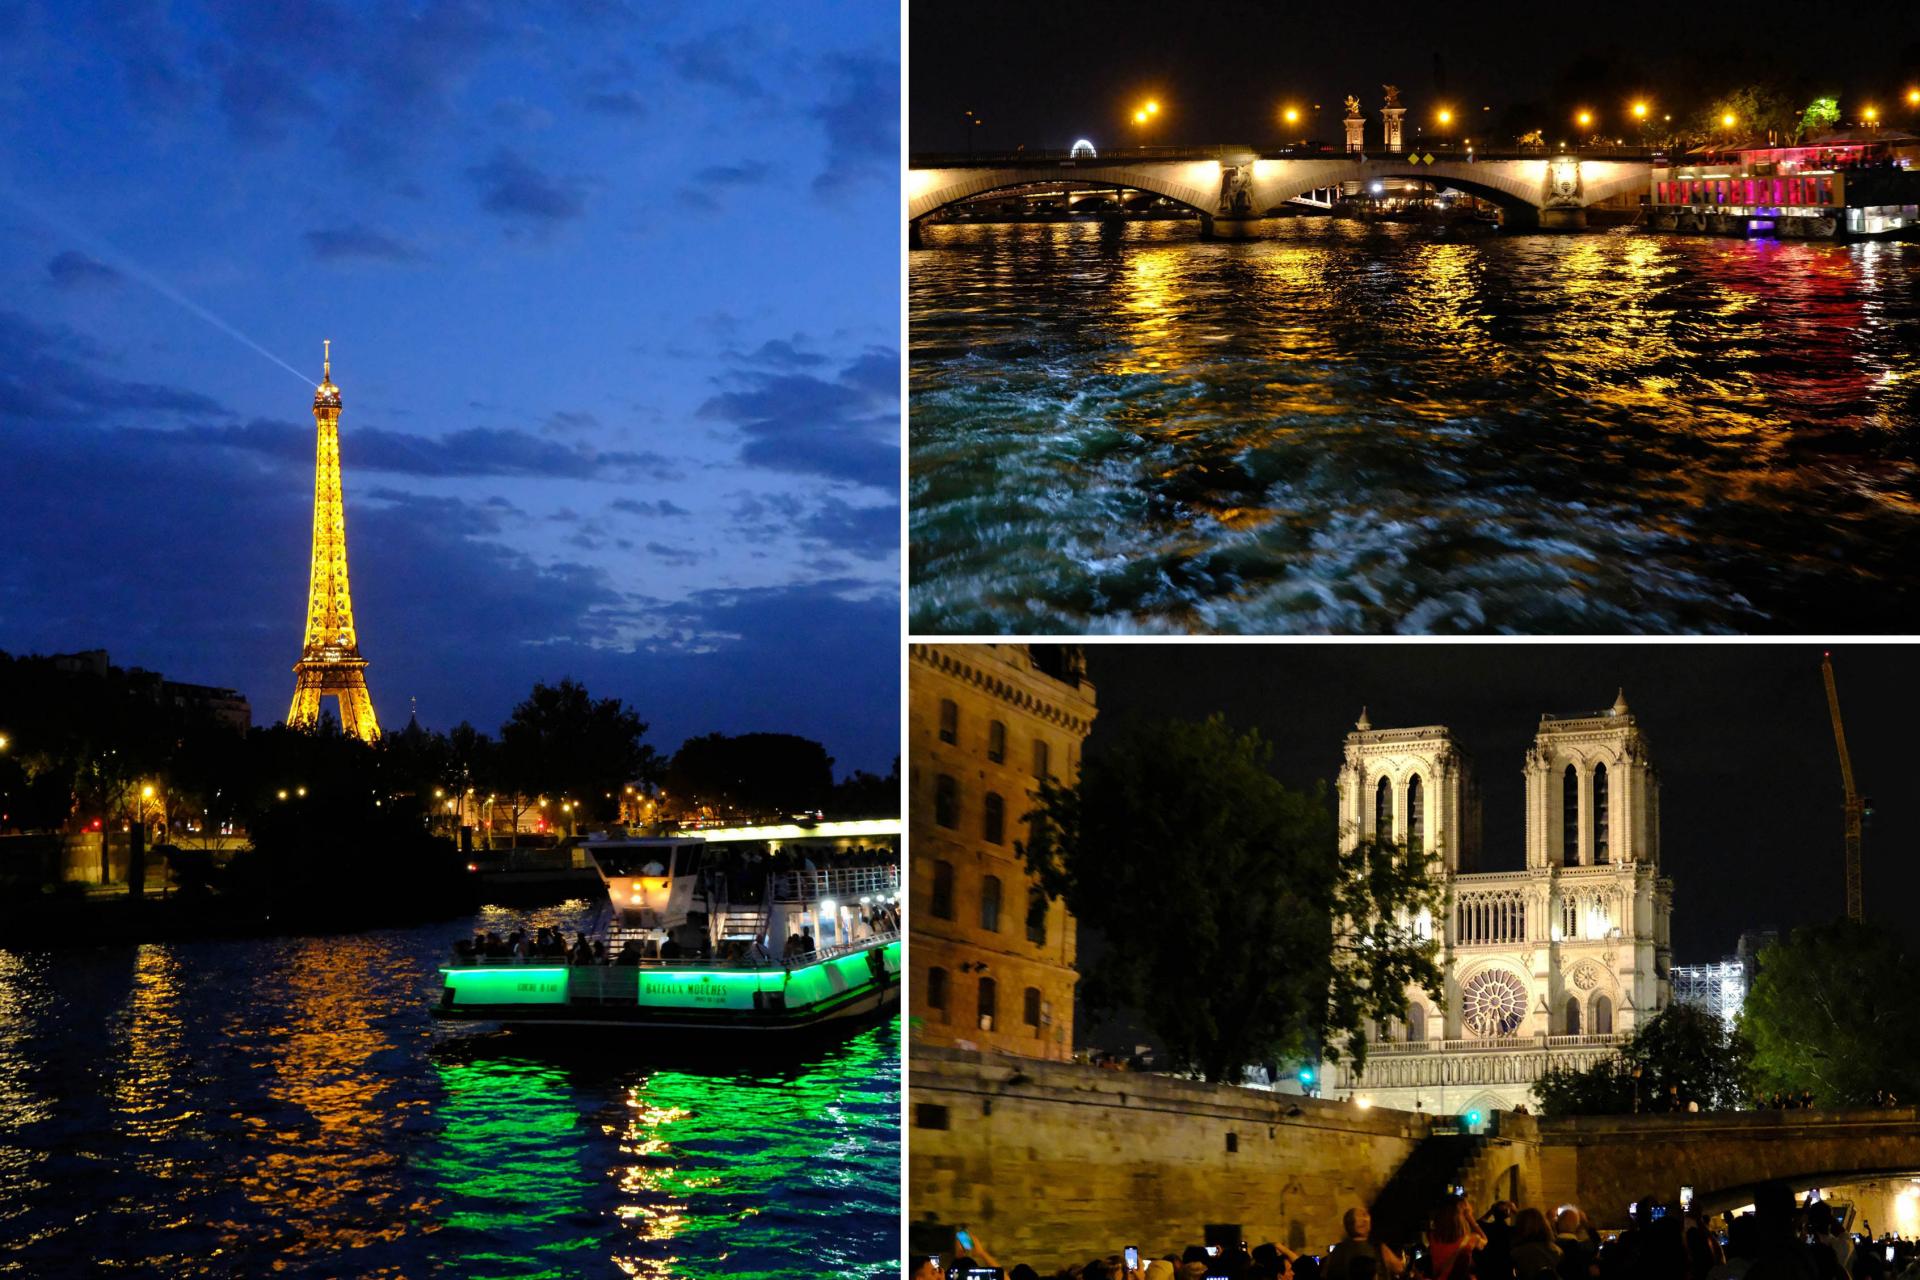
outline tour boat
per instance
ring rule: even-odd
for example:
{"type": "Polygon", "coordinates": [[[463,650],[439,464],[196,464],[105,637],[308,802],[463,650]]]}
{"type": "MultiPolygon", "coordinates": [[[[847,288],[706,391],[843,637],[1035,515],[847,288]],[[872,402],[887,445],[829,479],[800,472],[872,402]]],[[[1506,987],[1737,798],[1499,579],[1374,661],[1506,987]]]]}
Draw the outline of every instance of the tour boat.
{"type": "Polygon", "coordinates": [[[858,1017],[898,1004],[900,976],[898,819],[703,829],[668,837],[590,838],[585,846],[609,894],[605,925],[595,931],[606,952],[605,961],[572,963],[565,956],[456,954],[442,970],[443,988],[434,1013],[440,1020],[494,1023],[512,1029],[568,1027],[732,1033],[789,1033],[858,1017]]]}

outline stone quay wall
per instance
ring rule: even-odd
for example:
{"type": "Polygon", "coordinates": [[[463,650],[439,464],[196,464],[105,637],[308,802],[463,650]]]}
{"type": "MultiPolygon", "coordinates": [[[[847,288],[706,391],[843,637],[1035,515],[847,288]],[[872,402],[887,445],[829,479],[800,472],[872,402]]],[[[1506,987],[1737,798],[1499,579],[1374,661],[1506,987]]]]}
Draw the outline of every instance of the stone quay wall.
{"type": "Polygon", "coordinates": [[[1136,1245],[1153,1258],[1201,1241],[1207,1224],[1236,1224],[1249,1242],[1273,1241],[1320,1254],[1340,1237],[1340,1216],[1350,1207],[1369,1204],[1428,1131],[1428,1120],[1414,1114],[1284,1094],[948,1049],[916,1048],[910,1058],[908,1130],[912,1220],[918,1233],[966,1223],[1005,1266],[1023,1260],[1043,1270],[1136,1245]]]}

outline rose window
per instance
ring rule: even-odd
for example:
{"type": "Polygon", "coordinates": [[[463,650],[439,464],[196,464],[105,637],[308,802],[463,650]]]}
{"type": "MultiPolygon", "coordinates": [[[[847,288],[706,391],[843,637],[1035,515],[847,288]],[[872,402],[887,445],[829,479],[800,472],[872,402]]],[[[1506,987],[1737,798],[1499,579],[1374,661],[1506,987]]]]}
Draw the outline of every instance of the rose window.
{"type": "Polygon", "coordinates": [[[1463,990],[1464,1024],[1473,1035],[1485,1037],[1510,1035],[1519,1026],[1526,1012],[1526,998],[1524,989],[1518,978],[1506,970],[1486,970],[1469,979],[1463,990]]]}
{"type": "Polygon", "coordinates": [[[1582,991],[1590,991],[1597,985],[1599,977],[1597,969],[1589,962],[1583,962],[1576,967],[1572,976],[1573,984],[1582,991]]]}

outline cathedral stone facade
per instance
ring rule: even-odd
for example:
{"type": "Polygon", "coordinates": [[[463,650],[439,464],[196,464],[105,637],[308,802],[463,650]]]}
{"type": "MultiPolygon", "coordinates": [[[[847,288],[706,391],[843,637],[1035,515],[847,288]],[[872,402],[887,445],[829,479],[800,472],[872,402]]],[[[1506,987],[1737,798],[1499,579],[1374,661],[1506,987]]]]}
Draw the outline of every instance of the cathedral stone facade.
{"type": "Polygon", "coordinates": [[[1402,1109],[1461,1115],[1536,1104],[1532,1086],[1551,1064],[1583,1067],[1618,1050],[1638,1025],[1669,1004],[1671,882],[1659,872],[1658,781],[1644,736],[1622,693],[1605,713],[1571,718],[1543,716],[1525,762],[1525,867],[1517,871],[1480,872],[1480,810],[1470,761],[1445,726],[1375,730],[1364,712],[1347,740],[1338,785],[1342,839],[1351,843],[1383,832],[1436,867],[1445,895],[1440,919],[1419,922],[1440,944],[1444,1002],[1411,987],[1407,1018],[1371,1029],[1365,1073],[1329,1064],[1320,1075],[1330,1094],[1402,1109]]]}

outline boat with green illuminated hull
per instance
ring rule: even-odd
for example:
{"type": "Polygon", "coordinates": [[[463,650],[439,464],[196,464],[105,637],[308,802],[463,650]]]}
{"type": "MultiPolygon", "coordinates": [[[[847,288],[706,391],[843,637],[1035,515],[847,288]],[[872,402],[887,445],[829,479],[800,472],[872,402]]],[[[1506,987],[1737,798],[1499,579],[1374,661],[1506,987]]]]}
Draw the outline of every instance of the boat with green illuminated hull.
{"type": "Polygon", "coordinates": [[[674,837],[590,840],[586,846],[609,894],[609,921],[601,939],[606,959],[571,964],[565,957],[458,954],[440,971],[444,983],[434,1015],[441,1020],[494,1023],[511,1029],[589,1028],[764,1036],[798,1032],[876,1013],[899,1002],[901,941],[898,929],[898,821],[788,824],[706,830],[674,837]]]}

